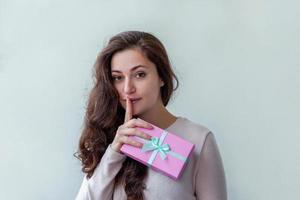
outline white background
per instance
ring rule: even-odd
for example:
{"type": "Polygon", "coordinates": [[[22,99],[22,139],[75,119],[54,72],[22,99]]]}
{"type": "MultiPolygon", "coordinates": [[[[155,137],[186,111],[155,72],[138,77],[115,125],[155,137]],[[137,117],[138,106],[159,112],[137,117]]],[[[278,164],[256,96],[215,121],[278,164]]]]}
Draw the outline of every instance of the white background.
{"type": "Polygon", "coordinates": [[[227,179],[228,199],[235,200],[278,200],[299,198],[298,192],[300,172],[300,136],[299,119],[300,103],[299,54],[300,38],[299,1],[293,0],[282,1],[274,0],[185,1],[175,0],[162,1],[156,0],[147,1],[129,0],[125,1],[67,0],[0,0],[0,195],[0,199],[18,200],[23,199],[33,200],[74,199],[79,189],[82,179],[80,163],[73,155],[76,150],[82,126],[88,92],[92,85],[91,72],[96,57],[111,36],[125,30],[141,30],[153,33],[165,44],[173,67],[179,78],[180,86],[168,108],[173,114],[186,117],[211,129],[215,134],[222,157],[227,179]]]}

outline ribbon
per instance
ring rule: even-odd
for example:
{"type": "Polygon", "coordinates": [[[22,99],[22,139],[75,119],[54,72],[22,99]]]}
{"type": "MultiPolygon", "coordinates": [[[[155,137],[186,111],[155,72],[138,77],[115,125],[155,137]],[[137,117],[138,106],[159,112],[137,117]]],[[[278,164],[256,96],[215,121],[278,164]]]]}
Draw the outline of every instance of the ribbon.
{"type": "Polygon", "coordinates": [[[162,144],[168,132],[164,130],[163,131],[160,137],[152,137],[150,141],[146,140],[142,138],[138,138],[145,142],[141,150],[143,151],[141,152],[152,151],[153,151],[147,163],[150,165],[152,165],[152,164],[155,159],[157,155],[158,152],[163,161],[164,160],[165,160],[167,156],[167,154],[169,154],[183,161],[184,162],[186,162],[187,158],[175,152],[171,151],[170,146],[167,144],[162,144]]]}
{"type": "Polygon", "coordinates": [[[158,138],[156,137],[152,137],[151,140],[143,145],[142,150],[143,152],[148,151],[158,151],[158,152],[163,160],[165,160],[166,156],[166,153],[171,150],[170,149],[170,148],[168,144],[165,144],[161,145],[162,141],[163,141],[162,137],[158,138]]]}

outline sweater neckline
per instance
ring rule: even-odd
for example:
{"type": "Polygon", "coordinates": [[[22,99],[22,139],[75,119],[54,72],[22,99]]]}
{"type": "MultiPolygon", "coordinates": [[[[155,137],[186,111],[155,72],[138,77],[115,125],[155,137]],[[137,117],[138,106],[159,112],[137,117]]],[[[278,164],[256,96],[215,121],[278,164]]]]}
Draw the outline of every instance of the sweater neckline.
{"type": "Polygon", "coordinates": [[[178,122],[178,121],[182,119],[182,117],[181,116],[177,116],[177,119],[168,127],[163,130],[168,130],[175,126],[178,122]]]}

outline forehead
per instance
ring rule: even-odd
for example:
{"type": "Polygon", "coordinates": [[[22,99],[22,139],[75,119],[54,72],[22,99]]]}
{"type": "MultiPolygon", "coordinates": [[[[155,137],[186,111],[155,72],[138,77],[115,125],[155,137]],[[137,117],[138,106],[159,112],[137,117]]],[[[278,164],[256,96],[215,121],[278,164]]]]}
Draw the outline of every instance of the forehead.
{"type": "Polygon", "coordinates": [[[139,68],[150,70],[156,66],[145,56],[137,49],[127,49],[122,51],[121,51],[114,54],[111,61],[111,71],[124,72],[129,72],[139,68]]]}

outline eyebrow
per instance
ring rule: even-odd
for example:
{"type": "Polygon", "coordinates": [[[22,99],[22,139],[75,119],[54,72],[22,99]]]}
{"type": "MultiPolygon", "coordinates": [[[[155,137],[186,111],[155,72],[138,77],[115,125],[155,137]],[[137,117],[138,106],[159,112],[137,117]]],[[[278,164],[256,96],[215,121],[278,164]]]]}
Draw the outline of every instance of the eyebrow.
{"type": "MultiPolygon", "coordinates": [[[[148,67],[144,65],[138,65],[134,67],[129,71],[133,71],[136,70],[136,69],[141,67],[146,68],[148,67]]],[[[112,72],[120,72],[121,74],[121,71],[116,70],[112,70],[112,72]]]]}

